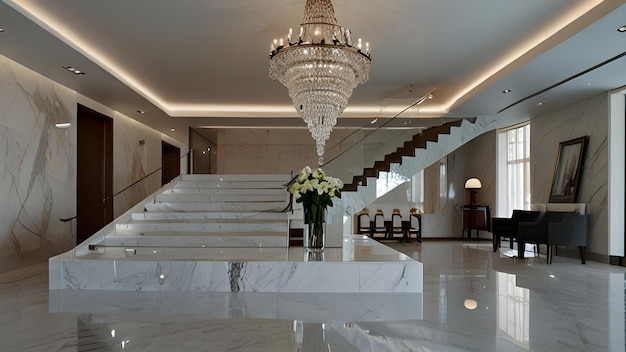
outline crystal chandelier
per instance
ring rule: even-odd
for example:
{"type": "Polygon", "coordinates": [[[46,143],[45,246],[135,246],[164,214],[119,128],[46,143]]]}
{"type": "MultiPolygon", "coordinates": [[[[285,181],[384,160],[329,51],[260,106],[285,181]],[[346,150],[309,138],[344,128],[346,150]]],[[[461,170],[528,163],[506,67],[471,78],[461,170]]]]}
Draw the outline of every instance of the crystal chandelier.
{"type": "Polygon", "coordinates": [[[371,59],[369,52],[369,43],[364,44],[360,38],[354,46],[350,30],[338,25],[331,0],[306,0],[303,22],[300,27],[298,37],[294,39],[292,29],[288,32],[286,44],[284,38],[274,40],[271,49],[269,65],[269,76],[286,86],[298,114],[303,118],[315,142],[320,165],[322,164],[325,145],[336,122],[339,115],[345,110],[354,87],[369,80],[371,59]]]}

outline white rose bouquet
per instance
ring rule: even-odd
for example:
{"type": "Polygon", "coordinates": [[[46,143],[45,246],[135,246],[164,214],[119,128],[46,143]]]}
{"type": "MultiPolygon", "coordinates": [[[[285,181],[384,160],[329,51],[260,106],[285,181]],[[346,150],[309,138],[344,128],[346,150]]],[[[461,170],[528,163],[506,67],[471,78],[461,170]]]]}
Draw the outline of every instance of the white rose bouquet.
{"type": "Polygon", "coordinates": [[[309,236],[312,236],[311,241],[316,243],[308,243],[314,247],[323,247],[323,239],[324,233],[323,224],[325,221],[326,208],[333,205],[332,197],[342,198],[340,190],[343,186],[342,180],[336,178],[327,176],[320,167],[314,172],[308,165],[300,171],[294,182],[288,188],[288,192],[292,194],[298,203],[303,203],[304,215],[304,223],[308,224],[309,236]]]}

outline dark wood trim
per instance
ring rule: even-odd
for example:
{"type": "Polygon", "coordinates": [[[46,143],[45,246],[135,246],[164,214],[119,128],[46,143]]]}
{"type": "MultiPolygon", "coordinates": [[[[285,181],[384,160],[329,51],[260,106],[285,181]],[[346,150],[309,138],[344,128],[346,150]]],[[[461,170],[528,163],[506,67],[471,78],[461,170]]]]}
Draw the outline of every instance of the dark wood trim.
{"type": "Polygon", "coordinates": [[[77,111],[77,204],[76,244],[81,243],[100,229],[113,220],[113,119],[82,105],[78,104],[77,111]]]}

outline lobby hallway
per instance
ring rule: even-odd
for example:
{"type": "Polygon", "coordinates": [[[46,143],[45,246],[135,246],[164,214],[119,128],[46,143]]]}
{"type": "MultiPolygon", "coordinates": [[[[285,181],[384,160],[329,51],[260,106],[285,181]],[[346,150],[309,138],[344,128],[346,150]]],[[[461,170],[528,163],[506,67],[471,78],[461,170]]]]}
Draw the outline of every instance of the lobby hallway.
{"type": "Polygon", "coordinates": [[[511,257],[507,247],[496,253],[491,252],[491,242],[471,240],[463,241],[442,241],[426,240],[421,244],[388,242],[390,246],[424,263],[424,294],[420,303],[424,319],[386,322],[328,322],[324,324],[296,323],[290,320],[256,319],[246,318],[246,311],[230,312],[232,317],[213,319],[201,313],[187,310],[177,311],[177,306],[201,297],[202,293],[151,293],[156,303],[150,310],[127,308],[126,297],[138,298],[135,292],[95,292],[90,297],[95,307],[89,312],[50,312],[48,286],[47,264],[32,267],[0,275],[0,351],[314,351],[612,351],[625,351],[625,268],[588,261],[584,266],[576,259],[556,257],[552,265],[545,264],[545,255],[520,261],[511,257]]]}

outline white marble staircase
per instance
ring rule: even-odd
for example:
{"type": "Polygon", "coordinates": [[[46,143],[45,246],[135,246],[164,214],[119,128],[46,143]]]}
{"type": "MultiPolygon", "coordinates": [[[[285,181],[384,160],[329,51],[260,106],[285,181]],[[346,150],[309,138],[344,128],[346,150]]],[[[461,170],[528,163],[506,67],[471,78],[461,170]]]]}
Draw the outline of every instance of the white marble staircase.
{"type": "Polygon", "coordinates": [[[283,293],[400,293],[413,294],[422,292],[422,264],[364,236],[334,234],[340,241],[339,247],[325,249],[323,254],[313,256],[301,247],[288,247],[288,226],[292,212],[283,212],[289,202],[289,196],[283,185],[289,181],[290,176],[216,175],[183,175],[141,202],[73,250],[49,259],[49,286],[51,291],[79,290],[84,291],[160,291],[283,293]]]}
{"type": "Polygon", "coordinates": [[[221,175],[185,175],[151,197],[151,202],[143,202],[143,211],[139,212],[135,211],[116,221],[113,233],[104,237],[103,241],[91,243],[92,247],[104,246],[109,247],[165,247],[169,246],[184,247],[273,247],[286,248],[288,239],[288,214],[284,212],[290,198],[283,185],[290,179],[288,175],[269,176],[221,175]]]}

